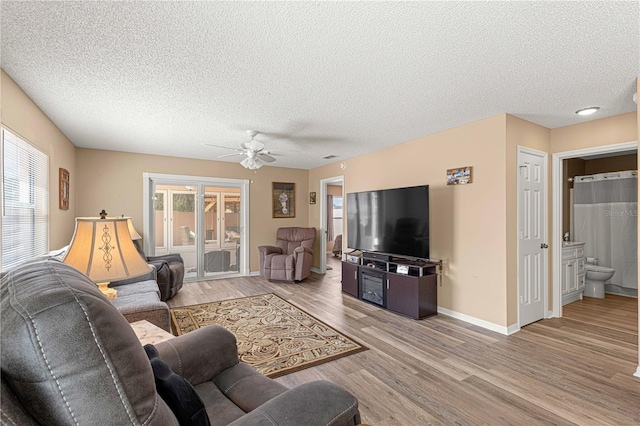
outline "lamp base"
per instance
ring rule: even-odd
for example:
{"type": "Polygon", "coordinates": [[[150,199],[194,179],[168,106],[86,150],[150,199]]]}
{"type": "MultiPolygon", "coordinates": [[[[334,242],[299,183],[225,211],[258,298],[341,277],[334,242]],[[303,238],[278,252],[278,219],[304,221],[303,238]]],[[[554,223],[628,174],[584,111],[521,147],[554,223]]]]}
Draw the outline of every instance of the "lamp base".
{"type": "Polygon", "coordinates": [[[112,288],[108,288],[109,282],[103,282],[101,283],[97,283],[99,290],[110,300],[115,300],[117,297],[117,290],[112,288]]]}

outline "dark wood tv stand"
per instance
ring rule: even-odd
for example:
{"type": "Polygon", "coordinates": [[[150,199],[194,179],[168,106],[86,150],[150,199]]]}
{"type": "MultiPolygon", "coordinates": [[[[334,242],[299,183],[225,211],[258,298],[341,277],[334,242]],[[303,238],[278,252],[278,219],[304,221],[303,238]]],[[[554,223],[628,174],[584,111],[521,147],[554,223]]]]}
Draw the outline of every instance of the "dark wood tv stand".
{"type": "Polygon", "coordinates": [[[356,298],[369,302],[367,296],[363,297],[363,280],[367,280],[370,275],[377,278],[381,276],[383,281],[384,303],[373,303],[379,306],[403,315],[418,319],[437,314],[437,263],[427,262],[413,262],[407,259],[392,257],[388,259],[370,259],[366,253],[358,257],[358,262],[342,261],[342,291],[356,298]],[[407,273],[397,273],[399,267],[407,266],[407,273]]]}

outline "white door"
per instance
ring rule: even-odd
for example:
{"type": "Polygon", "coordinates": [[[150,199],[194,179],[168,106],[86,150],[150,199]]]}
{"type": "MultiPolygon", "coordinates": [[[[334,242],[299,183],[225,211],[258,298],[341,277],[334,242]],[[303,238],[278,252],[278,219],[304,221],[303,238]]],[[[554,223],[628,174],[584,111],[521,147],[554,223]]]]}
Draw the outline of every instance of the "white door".
{"type": "Polygon", "coordinates": [[[518,152],[518,225],[519,229],[518,262],[519,326],[523,326],[539,320],[545,317],[547,286],[547,235],[547,154],[519,147],[518,152]]]}

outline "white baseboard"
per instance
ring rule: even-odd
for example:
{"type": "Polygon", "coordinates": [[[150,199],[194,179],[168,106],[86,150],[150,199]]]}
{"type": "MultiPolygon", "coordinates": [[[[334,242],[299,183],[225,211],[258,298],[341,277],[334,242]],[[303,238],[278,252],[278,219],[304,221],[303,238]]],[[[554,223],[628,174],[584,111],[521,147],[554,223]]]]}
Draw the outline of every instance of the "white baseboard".
{"type": "Polygon", "coordinates": [[[259,276],[260,274],[260,272],[258,271],[250,271],[248,275],[249,276],[259,276]]]}
{"type": "Polygon", "coordinates": [[[636,371],[633,375],[637,377],[640,377],[640,366],[638,366],[636,371]]]}
{"type": "Polygon", "coordinates": [[[313,267],[310,268],[310,269],[312,272],[320,274],[321,273],[319,268],[313,267]]]}
{"type": "Polygon", "coordinates": [[[483,320],[464,314],[457,312],[438,306],[437,312],[472,324],[477,325],[484,328],[504,335],[508,335],[513,334],[520,330],[519,324],[514,324],[507,327],[502,326],[483,320]]]}
{"type": "Polygon", "coordinates": [[[521,328],[520,328],[519,324],[513,324],[507,327],[507,333],[505,334],[509,335],[513,334],[519,331],[520,331],[521,328]]]}

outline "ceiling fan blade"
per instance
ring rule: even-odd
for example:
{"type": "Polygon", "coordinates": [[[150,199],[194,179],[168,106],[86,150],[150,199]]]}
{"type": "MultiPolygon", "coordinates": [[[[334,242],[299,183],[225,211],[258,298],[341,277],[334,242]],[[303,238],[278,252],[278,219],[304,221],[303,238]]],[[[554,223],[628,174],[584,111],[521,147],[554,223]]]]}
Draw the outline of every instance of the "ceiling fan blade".
{"type": "Polygon", "coordinates": [[[238,151],[241,151],[237,148],[233,148],[225,146],[216,145],[214,144],[204,143],[201,145],[209,146],[213,147],[226,149],[230,149],[238,151]]]}
{"type": "Polygon", "coordinates": [[[219,158],[231,157],[233,156],[244,155],[245,153],[241,151],[239,152],[228,154],[223,155],[216,157],[219,158]]]}
{"type": "Polygon", "coordinates": [[[276,158],[272,157],[272,156],[266,153],[258,153],[257,156],[259,159],[268,163],[271,163],[276,161],[276,158]]]}

